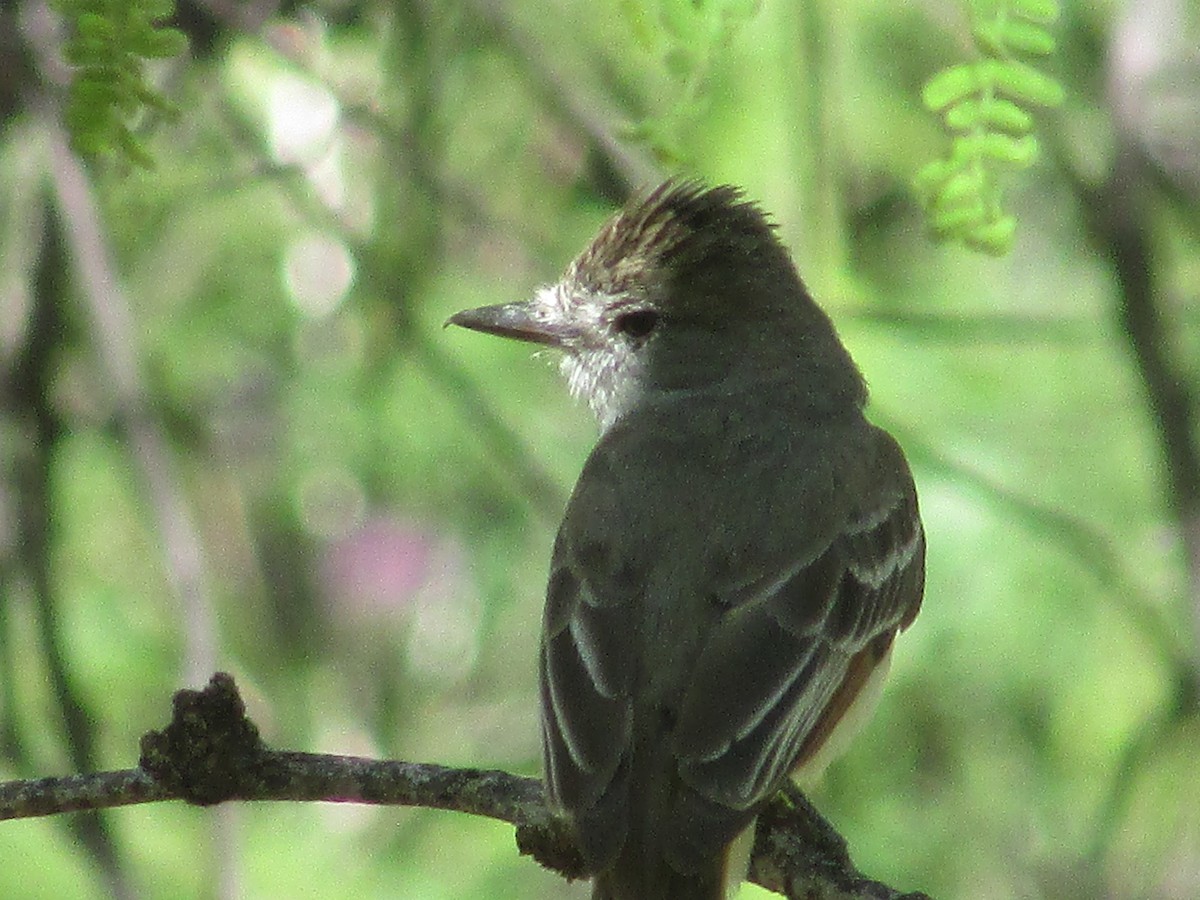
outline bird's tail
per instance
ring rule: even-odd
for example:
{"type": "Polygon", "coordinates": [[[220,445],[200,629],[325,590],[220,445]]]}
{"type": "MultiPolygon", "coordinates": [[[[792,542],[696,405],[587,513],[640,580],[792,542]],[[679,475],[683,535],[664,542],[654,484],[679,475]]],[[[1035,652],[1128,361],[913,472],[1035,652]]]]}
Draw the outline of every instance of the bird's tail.
{"type": "Polygon", "coordinates": [[[623,853],[612,867],[596,877],[591,900],[733,900],[746,875],[755,832],[753,824],[747,828],[714,860],[697,871],[684,874],[671,867],[663,858],[648,859],[633,853],[623,853]]]}
{"type": "Polygon", "coordinates": [[[655,873],[643,870],[632,872],[615,869],[597,876],[592,893],[592,900],[727,900],[725,880],[717,874],[682,875],[668,870],[655,873]]]}

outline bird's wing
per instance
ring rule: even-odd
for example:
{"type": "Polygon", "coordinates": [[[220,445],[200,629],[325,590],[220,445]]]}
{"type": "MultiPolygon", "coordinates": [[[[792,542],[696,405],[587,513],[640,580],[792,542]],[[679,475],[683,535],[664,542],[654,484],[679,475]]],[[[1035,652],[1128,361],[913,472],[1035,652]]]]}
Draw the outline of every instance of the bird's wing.
{"type": "Polygon", "coordinates": [[[586,860],[595,868],[603,867],[616,853],[625,839],[623,814],[628,786],[626,772],[632,736],[632,688],[636,667],[635,648],[628,638],[632,609],[644,576],[634,572],[635,561],[614,556],[617,547],[606,531],[619,525],[619,476],[604,465],[604,455],[594,455],[579,482],[555,544],[545,606],[540,661],[540,678],[544,768],[551,801],[572,813],[586,860]]]}
{"type": "MultiPolygon", "coordinates": [[[[762,553],[750,572],[731,571],[725,584],[696,584],[693,613],[720,600],[726,610],[701,639],[685,679],[670,741],[678,776],[690,788],[678,807],[680,844],[672,853],[685,869],[719,849],[749,822],[758,806],[815,745],[860,686],[854,680],[871,667],[854,664],[855,656],[886,642],[916,614],[922,591],[924,545],[911,478],[898,447],[885,433],[874,429],[876,458],[847,473],[834,508],[815,511],[833,520],[818,529],[810,522],[761,521],[779,550],[762,553]]],[[[710,509],[700,515],[672,504],[688,502],[676,492],[658,496],[626,461],[651,457],[643,446],[625,456],[613,433],[588,460],[556,541],[545,613],[541,661],[544,766],[551,798],[572,814],[588,864],[602,868],[619,850],[626,836],[634,728],[634,681],[642,667],[645,637],[632,637],[664,551],[650,536],[677,528],[682,517],[693,530],[712,526],[722,510],[710,509]]],[[[680,562],[675,581],[722,569],[722,561],[680,562]]],[[[809,497],[791,503],[797,516],[814,517],[809,497]]],[[[711,552],[726,553],[721,534],[738,530],[714,528],[711,552]]],[[[668,642],[689,637],[662,633],[653,640],[668,642]]]]}
{"type": "Polygon", "coordinates": [[[910,623],[920,607],[924,578],[924,539],[911,477],[899,448],[887,434],[875,429],[874,458],[846,487],[854,493],[842,525],[822,551],[792,566],[783,562],[750,584],[734,586],[729,609],[707,640],[682,703],[673,738],[683,780],[713,803],[737,810],[749,809],[768,797],[796,767],[816,752],[854,699],[897,632],[910,623]]]}

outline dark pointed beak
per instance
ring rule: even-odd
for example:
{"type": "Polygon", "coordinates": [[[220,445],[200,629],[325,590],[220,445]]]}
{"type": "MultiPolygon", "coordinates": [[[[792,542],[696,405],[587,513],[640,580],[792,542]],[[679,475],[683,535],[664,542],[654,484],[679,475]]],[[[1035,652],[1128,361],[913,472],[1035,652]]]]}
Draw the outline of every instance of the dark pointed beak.
{"type": "Polygon", "coordinates": [[[561,347],[576,335],[575,329],[560,323],[546,321],[544,317],[538,315],[530,302],[516,302],[465,310],[454,314],[446,321],[445,326],[454,325],[477,331],[523,341],[561,347]]]}

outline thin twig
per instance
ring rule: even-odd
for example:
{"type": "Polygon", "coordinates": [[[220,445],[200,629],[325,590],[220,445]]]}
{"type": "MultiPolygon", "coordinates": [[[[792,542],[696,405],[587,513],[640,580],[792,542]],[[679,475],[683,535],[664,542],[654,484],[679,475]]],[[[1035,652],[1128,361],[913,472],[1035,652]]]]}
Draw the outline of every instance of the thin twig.
{"type": "MultiPolygon", "coordinates": [[[[1200,653],[1200,424],[1197,420],[1200,409],[1194,388],[1178,358],[1162,309],[1164,297],[1153,276],[1154,268],[1146,218],[1136,197],[1144,164],[1131,147],[1121,155],[1112,183],[1092,198],[1095,213],[1090,219],[1094,238],[1109,251],[1119,288],[1117,316],[1144,385],[1167,469],[1167,499],[1180,529],[1196,651],[1200,653]]],[[[1193,660],[1196,677],[1200,681],[1200,660],[1193,660]]]]}
{"type": "MultiPolygon", "coordinates": [[[[55,466],[66,428],[55,405],[53,386],[64,345],[71,339],[62,301],[65,264],[60,223],[50,213],[50,204],[40,197],[35,212],[24,220],[29,255],[30,307],[22,342],[15,353],[9,378],[0,387],[0,405],[21,436],[11,469],[15,517],[15,569],[20,569],[33,609],[38,649],[44,659],[53,699],[61,716],[66,752],[75,767],[83,771],[96,766],[96,733],[89,708],[70,667],[70,656],[60,617],[61,597],[54,571],[57,530],[53,509],[55,466]]],[[[114,837],[106,822],[93,813],[65,823],[72,837],[96,863],[113,898],[132,897],[132,891],[121,866],[114,837]]],[[[3,728],[5,748],[15,762],[28,768],[29,758],[14,718],[7,718],[3,728]]],[[[12,672],[19,658],[10,644],[4,651],[2,679],[12,672]]],[[[38,172],[25,173],[40,195],[45,193],[40,161],[38,172]]],[[[16,588],[15,571],[6,572],[2,587],[16,588]]],[[[16,590],[0,599],[6,608],[19,596],[16,590]]],[[[10,700],[16,696],[6,687],[10,700]]]]}
{"type": "Polygon", "coordinates": [[[164,552],[167,575],[181,609],[187,646],[184,680],[196,682],[215,667],[217,648],[215,617],[205,571],[202,546],[184,494],[179,485],[170,448],[160,424],[151,413],[139,367],[133,314],[113,263],[90,182],[78,158],[71,152],[59,122],[47,122],[50,147],[50,171],[67,244],[77,275],[76,281],[91,317],[92,333],[108,386],[117,404],[119,423],[127,439],[155,517],[164,552]]]}
{"type": "Polygon", "coordinates": [[[495,0],[471,0],[469,6],[510,49],[509,58],[520,67],[527,81],[550,110],[588,136],[623,181],[622,187],[626,196],[646,186],[656,184],[663,179],[663,170],[649,155],[620,136],[620,124],[624,118],[608,99],[584,87],[578,78],[563,73],[559,61],[564,55],[540,44],[511,20],[511,5],[495,0]]]}

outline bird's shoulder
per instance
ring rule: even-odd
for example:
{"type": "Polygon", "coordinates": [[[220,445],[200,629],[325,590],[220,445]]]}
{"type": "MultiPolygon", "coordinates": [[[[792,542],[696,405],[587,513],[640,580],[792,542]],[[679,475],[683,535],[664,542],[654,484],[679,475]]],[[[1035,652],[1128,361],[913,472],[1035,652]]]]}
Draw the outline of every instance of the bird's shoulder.
{"type": "Polygon", "coordinates": [[[911,477],[895,441],[868,422],[857,408],[833,412],[811,409],[762,389],[734,396],[701,392],[674,400],[643,404],[609,427],[588,456],[569,502],[559,542],[563,551],[578,543],[618,545],[631,554],[669,551],[672,543],[693,540],[700,529],[711,552],[728,556],[769,556],[782,551],[791,560],[807,546],[815,553],[835,537],[856,514],[860,497],[911,493],[911,477]]]}

